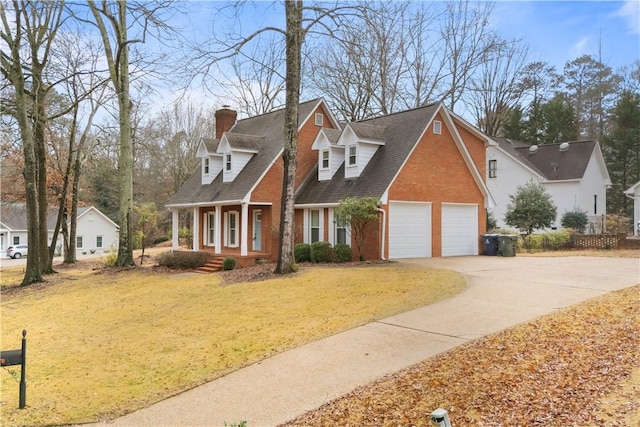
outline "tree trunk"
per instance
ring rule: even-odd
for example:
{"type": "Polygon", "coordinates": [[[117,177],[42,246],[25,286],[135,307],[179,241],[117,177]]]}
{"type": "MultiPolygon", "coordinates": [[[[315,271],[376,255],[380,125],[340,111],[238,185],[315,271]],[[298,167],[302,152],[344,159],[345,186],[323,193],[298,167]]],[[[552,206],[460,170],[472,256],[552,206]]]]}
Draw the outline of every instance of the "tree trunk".
{"type": "Polygon", "coordinates": [[[48,225],[47,221],[48,211],[47,188],[47,176],[45,131],[46,115],[45,107],[46,99],[46,90],[44,86],[42,64],[35,64],[32,68],[32,75],[34,86],[33,90],[34,94],[33,111],[33,143],[35,160],[35,164],[38,222],[38,247],[31,247],[38,255],[41,273],[50,275],[53,271],[49,263],[48,238],[48,225]]]}
{"type": "Polygon", "coordinates": [[[132,243],[133,183],[133,148],[131,126],[131,112],[129,68],[129,41],[127,37],[127,12],[128,4],[124,2],[116,2],[117,16],[109,10],[106,2],[101,3],[101,10],[97,7],[94,0],[90,0],[88,3],[94,17],[102,38],[109,69],[109,76],[117,94],[119,113],[120,139],[120,150],[118,164],[118,185],[120,190],[119,213],[119,242],[118,253],[115,265],[121,267],[127,267],[134,266],[132,243]],[[105,14],[112,28],[115,44],[112,49],[110,38],[110,34],[100,14],[105,14]]]}
{"type": "MultiPolygon", "coordinates": [[[[119,224],[120,228],[119,235],[119,245],[116,266],[125,267],[134,266],[133,253],[132,229],[133,197],[133,150],[131,126],[131,105],[129,97],[128,45],[122,47],[122,55],[120,59],[120,89],[118,94],[119,112],[120,136],[119,174],[120,202],[119,224]]],[[[121,22],[125,23],[125,5],[120,5],[121,22]]],[[[126,33],[122,37],[122,40],[126,40],[126,33]]],[[[127,29],[124,24],[121,29],[127,29]]]]}
{"type": "Polygon", "coordinates": [[[298,117],[301,64],[301,48],[304,36],[302,26],[302,15],[303,1],[299,0],[285,1],[286,25],[286,98],[284,134],[284,142],[283,159],[284,165],[280,225],[280,250],[276,270],[276,274],[287,274],[295,271],[294,244],[294,196],[297,161],[298,117]]]}

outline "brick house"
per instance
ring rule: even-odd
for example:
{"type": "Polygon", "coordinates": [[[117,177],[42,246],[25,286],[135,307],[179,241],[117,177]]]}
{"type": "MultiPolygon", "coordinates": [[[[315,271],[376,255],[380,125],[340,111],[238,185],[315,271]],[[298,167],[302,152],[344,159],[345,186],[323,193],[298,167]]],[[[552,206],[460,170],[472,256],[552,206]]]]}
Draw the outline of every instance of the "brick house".
{"type": "MultiPolygon", "coordinates": [[[[371,224],[363,255],[368,259],[385,259],[433,256],[473,255],[479,254],[479,235],[485,232],[486,208],[494,205],[484,181],[487,148],[493,141],[439,103],[356,123],[339,124],[322,99],[301,103],[299,117],[298,162],[296,180],[295,241],[309,243],[317,240],[350,244],[356,253],[348,229],[338,227],[333,220],[333,210],[343,198],[351,196],[373,196],[382,200],[377,223],[371,224]]],[[[216,138],[202,141],[198,153],[202,165],[166,205],[173,213],[173,248],[178,250],[178,210],[193,209],[194,250],[209,250],[216,254],[238,256],[247,261],[257,258],[275,259],[279,245],[277,231],[280,215],[284,110],[236,121],[233,110],[223,109],[216,112],[216,138]]]]}

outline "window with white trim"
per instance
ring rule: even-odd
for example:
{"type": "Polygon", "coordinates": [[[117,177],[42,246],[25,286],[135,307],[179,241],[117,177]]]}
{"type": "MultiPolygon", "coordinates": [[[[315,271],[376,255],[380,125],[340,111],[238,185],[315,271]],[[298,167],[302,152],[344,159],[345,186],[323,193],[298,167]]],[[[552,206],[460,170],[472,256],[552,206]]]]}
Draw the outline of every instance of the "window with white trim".
{"type": "Polygon", "coordinates": [[[83,236],[76,236],[76,248],[79,249],[83,249],[84,245],[83,244],[83,236]]]}
{"type": "Polygon", "coordinates": [[[103,236],[96,236],[96,243],[95,247],[101,249],[99,248],[103,248],[103,236]]]}
{"type": "Polygon", "coordinates": [[[348,235],[347,231],[347,227],[336,222],[335,225],[335,243],[338,244],[346,244],[350,246],[350,240],[348,240],[347,235],[348,235]]]}
{"type": "Polygon", "coordinates": [[[209,158],[205,158],[204,161],[204,174],[209,174],[210,166],[209,162],[210,162],[209,158]]]}
{"type": "Polygon", "coordinates": [[[315,115],[315,125],[318,126],[323,126],[323,114],[317,113],[315,115]]]}
{"type": "Polygon", "coordinates": [[[13,245],[19,245],[20,243],[20,236],[13,236],[13,245]]]}
{"type": "Polygon", "coordinates": [[[309,233],[310,243],[320,241],[320,210],[309,210],[309,233]]]}
{"type": "Polygon", "coordinates": [[[489,178],[496,178],[497,176],[497,160],[489,160],[489,178]]]}
{"type": "Polygon", "coordinates": [[[208,212],[207,215],[207,245],[210,246],[214,246],[215,244],[215,212],[208,212]]]}
{"type": "Polygon", "coordinates": [[[441,134],[441,122],[439,121],[434,121],[433,126],[433,133],[436,134],[441,134]]]}
{"type": "Polygon", "coordinates": [[[227,171],[231,171],[232,167],[231,153],[229,153],[225,155],[225,170],[227,171]]]}
{"type": "Polygon", "coordinates": [[[328,169],[329,167],[329,150],[325,150],[321,151],[321,169],[328,169]]]}
{"type": "Polygon", "coordinates": [[[355,166],[357,163],[357,149],[356,145],[352,145],[348,147],[348,166],[355,166]]]}
{"type": "Polygon", "coordinates": [[[228,211],[227,232],[227,246],[232,247],[238,247],[238,211],[228,211]]]}

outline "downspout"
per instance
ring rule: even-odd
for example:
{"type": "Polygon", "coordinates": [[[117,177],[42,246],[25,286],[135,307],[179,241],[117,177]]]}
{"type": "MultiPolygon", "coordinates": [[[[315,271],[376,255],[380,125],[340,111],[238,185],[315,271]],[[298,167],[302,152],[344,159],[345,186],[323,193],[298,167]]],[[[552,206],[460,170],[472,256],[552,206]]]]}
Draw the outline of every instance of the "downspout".
{"type": "Polygon", "coordinates": [[[378,208],[377,211],[382,213],[382,233],[381,246],[381,250],[380,257],[381,255],[381,260],[386,261],[386,259],[384,255],[385,244],[386,230],[386,211],[382,209],[378,208]]]}

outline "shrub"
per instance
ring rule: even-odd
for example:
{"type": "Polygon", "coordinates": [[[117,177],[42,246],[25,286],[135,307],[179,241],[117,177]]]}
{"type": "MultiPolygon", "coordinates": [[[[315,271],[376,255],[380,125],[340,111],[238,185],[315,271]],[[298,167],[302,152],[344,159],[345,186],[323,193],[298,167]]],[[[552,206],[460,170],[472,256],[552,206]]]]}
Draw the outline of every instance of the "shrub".
{"type": "Polygon", "coordinates": [[[571,235],[571,231],[567,229],[568,230],[562,230],[541,234],[533,234],[528,237],[528,243],[527,247],[532,250],[555,250],[567,248],[570,244],[571,235]]]}
{"type": "Polygon", "coordinates": [[[168,241],[169,241],[169,237],[167,236],[162,236],[155,238],[153,241],[153,245],[154,245],[168,241]]]}
{"type": "Polygon", "coordinates": [[[341,243],[335,245],[334,250],[334,260],[339,263],[349,262],[353,260],[353,255],[352,250],[350,246],[346,244],[341,243]]]}
{"type": "Polygon", "coordinates": [[[571,229],[576,230],[578,233],[583,234],[588,222],[587,212],[581,211],[577,209],[576,210],[564,213],[561,219],[561,223],[562,227],[571,229]]]}
{"type": "Polygon", "coordinates": [[[606,218],[606,229],[607,233],[618,234],[624,233],[633,232],[633,228],[632,219],[623,215],[609,214],[606,218]]]}
{"type": "Polygon", "coordinates": [[[205,252],[196,252],[177,251],[173,252],[167,252],[160,254],[157,258],[159,266],[164,266],[173,269],[194,269],[202,266],[209,260],[209,254],[205,252]]]}
{"type": "Polygon", "coordinates": [[[115,252],[110,252],[104,259],[104,266],[107,267],[113,267],[116,265],[117,257],[117,253],[115,252]]]}
{"type": "Polygon", "coordinates": [[[294,257],[296,263],[307,262],[311,260],[311,249],[309,244],[304,243],[300,243],[295,245],[294,250],[294,257]]]}
{"type": "Polygon", "coordinates": [[[232,257],[226,257],[223,261],[223,271],[233,270],[236,266],[236,260],[232,257]]]}
{"type": "Polygon", "coordinates": [[[331,260],[330,253],[330,244],[326,242],[319,241],[311,244],[310,249],[310,257],[312,262],[319,263],[328,262],[331,260]]]}

